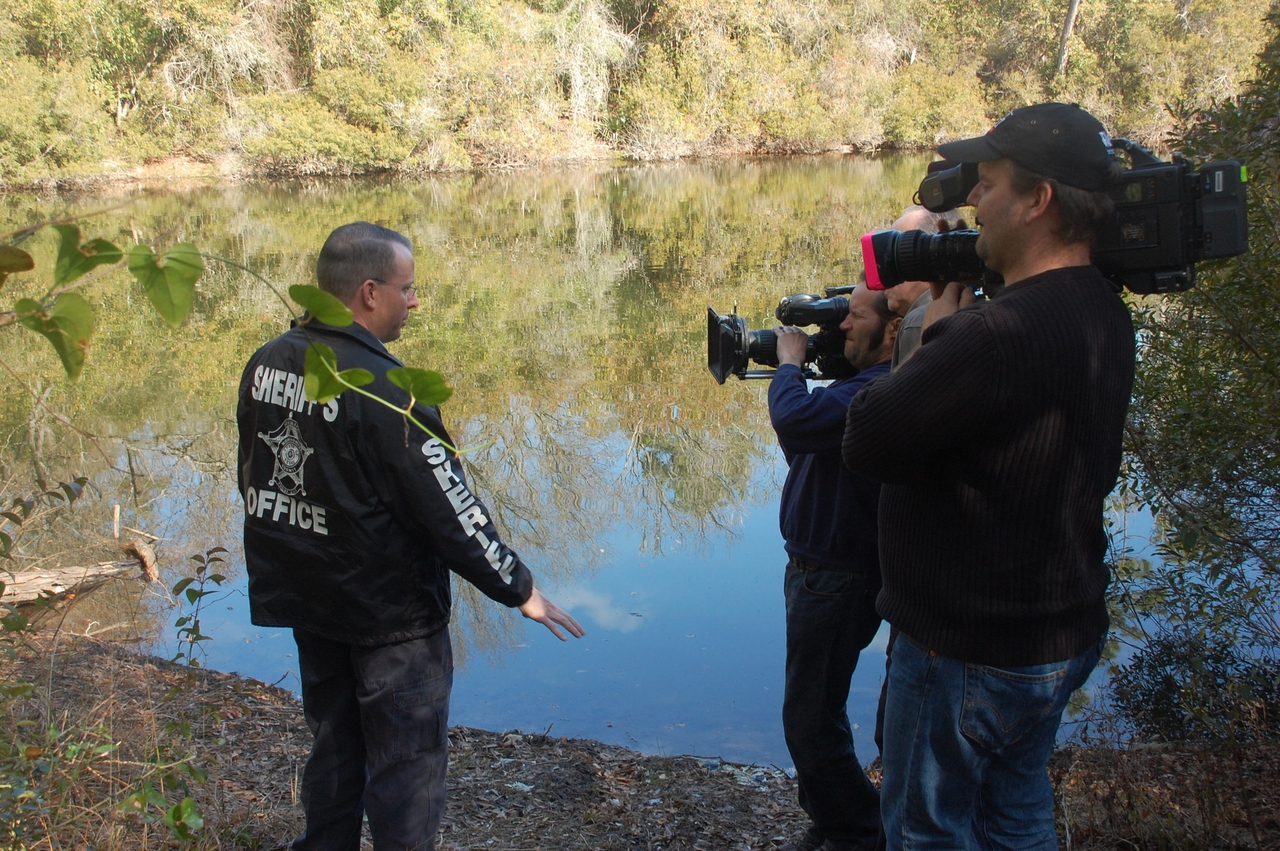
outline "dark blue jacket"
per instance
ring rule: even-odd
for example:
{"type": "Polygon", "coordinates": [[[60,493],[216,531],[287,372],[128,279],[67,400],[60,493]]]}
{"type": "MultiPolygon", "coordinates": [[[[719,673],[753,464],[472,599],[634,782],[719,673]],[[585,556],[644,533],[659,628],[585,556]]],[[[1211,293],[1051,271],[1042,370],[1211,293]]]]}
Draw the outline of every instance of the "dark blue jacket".
{"type": "Polygon", "coordinates": [[[771,382],[768,399],[771,419],[789,467],[780,506],[780,525],[787,552],[798,560],[821,568],[863,572],[879,577],[877,518],[880,483],[849,471],[842,459],[841,448],[848,405],[855,395],[870,382],[890,373],[889,362],[866,369],[854,376],[810,391],[799,367],[783,364],[771,382]]]}

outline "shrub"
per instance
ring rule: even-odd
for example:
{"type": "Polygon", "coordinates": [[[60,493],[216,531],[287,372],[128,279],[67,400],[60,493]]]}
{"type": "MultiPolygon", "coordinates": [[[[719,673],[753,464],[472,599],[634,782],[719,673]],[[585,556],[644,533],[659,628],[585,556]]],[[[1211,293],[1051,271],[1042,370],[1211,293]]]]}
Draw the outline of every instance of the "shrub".
{"type": "MultiPolygon", "coordinates": [[[[1234,258],[1199,265],[1195,290],[1135,302],[1140,358],[1126,435],[1130,487],[1155,518],[1158,560],[1124,578],[1136,620],[1176,624],[1178,640],[1168,665],[1178,689],[1175,710],[1198,722],[1216,712],[1244,716],[1258,698],[1269,703],[1269,730],[1274,733],[1276,692],[1265,685],[1280,654],[1280,516],[1276,511],[1276,494],[1280,488],[1280,380],[1274,367],[1280,357],[1280,314],[1276,312],[1275,283],[1280,267],[1280,167],[1280,137],[1274,132],[1280,108],[1280,17],[1272,15],[1260,32],[1270,39],[1253,70],[1254,79],[1239,96],[1199,115],[1174,116],[1189,127],[1171,146],[1198,162],[1236,157],[1248,165],[1250,252],[1234,258]]],[[[1147,664],[1154,671],[1161,660],[1154,652],[1147,664]]],[[[1139,669],[1138,682],[1155,681],[1139,669]]]]}
{"type": "Polygon", "coordinates": [[[249,100],[248,109],[252,124],[243,141],[244,150],[257,169],[267,174],[352,174],[389,169],[409,156],[414,145],[400,134],[393,132],[378,132],[346,123],[313,98],[305,94],[260,96],[249,100]]]}
{"type": "Polygon", "coordinates": [[[473,160],[482,165],[516,165],[551,160],[559,153],[572,153],[573,127],[566,98],[557,84],[557,51],[552,35],[533,22],[508,20],[500,35],[491,38],[457,30],[448,44],[432,54],[428,60],[435,73],[448,124],[457,133],[458,141],[468,149],[473,160]]]}
{"type": "Polygon", "coordinates": [[[921,145],[932,146],[950,139],[979,135],[989,128],[990,123],[976,73],[972,67],[963,67],[947,72],[922,61],[901,67],[893,78],[894,97],[883,118],[885,139],[889,144],[908,147],[921,145]]]}
{"type": "MultiPolygon", "coordinates": [[[[681,108],[675,69],[664,58],[646,56],[641,64],[642,69],[637,79],[624,86],[617,97],[617,116],[612,125],[623,139],[627,154],[639,160],[666,160],[686,156],[697,151],[710,135],[697,117],[681,108]]],[[[645,53],[662,53],[661,47],[649,46],[645,53]]]]}
{"type": "Polygon", "coordinates": [[[387,132],[403,124],[403,117],[407,111],[424,100],[426,93],[426,69],[412,57],[397,50],[393,50],[374,70],[352,67],[318,70],[314,77],[312,95],[322,104],[349,124],[376,132],[387,132]]]}
{"type": "Polygon", "coordinates": [[[817,86],[823,108],[830,116],[838,141],[862,149],[877,148],[884,142],[883,117],[892,97],[892,74],[900,59],[900,44],[887,31],[873,27],[859,33],[843,34],[831,41],[828,54],[817,70],[817,86]]]}
{"type": "Polygon", "coordinates": [[[1280,736],[1280,668],[1274,661],[1248,657],[1231,641],[1221,636],[1204,637],[1185,633],[1172,633],[1154,639],[1112,678],[1113,702],[1123,716],[1133,723],[1141,738],[1166,742],[1239,741],[1280,736]]]}
{"type": "Polygon", "coordinates": [[[313,20],[310,29],[311,65],[316,70],[345,67],[355,67],[372,70],[379,65],[387,51],[386,26],[380,18],[377,0],[315,0],[311,5],[313,20]]]}
{"type": "Polygon", "coordinates": [[[110,118],[101,110],[101,104],[81,66],[48,67],[28,57],[0,60],[0,90],[5,92],[4,108],[0,112],[0,172],[7,181],[20,181],[79,168],[101,168],[99,160],[107,150],[107,141],[111,133],[110,118]]]}

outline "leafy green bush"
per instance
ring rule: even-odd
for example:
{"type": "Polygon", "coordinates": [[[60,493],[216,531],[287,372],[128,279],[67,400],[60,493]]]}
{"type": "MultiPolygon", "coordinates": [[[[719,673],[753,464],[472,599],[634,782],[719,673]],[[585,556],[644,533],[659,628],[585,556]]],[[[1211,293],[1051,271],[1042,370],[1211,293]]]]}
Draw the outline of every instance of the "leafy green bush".
{"type": "Polygon", "coordinates": [[[0,114],[0,180],[19,181],[70,170],[102,168],[98,160],[108,151],[107,143],[111,130],[109,117],[100,109],[100,101],[77,66],[50,68],[28,57],[0,60],[0,90],[6,93],[0,114]]]}
{"type": "MultiPolygon", "coordinates": [[[[638,78],[622,88],[617,98],[617,114],[610,125],[625,142],[628,154],[640,160],[659,160],[676,158],[694,153],[705,143],[710,134],[699,118],[682,108],[676,69],[660,56],[643,58],[638,78]]],[[[651,46],[645,52],[662,53],[661,47],[651,46]]]]}
{"type": "Polygon", "coordinates": [[[1253,661],[1273,667],[1280,656],[1280,522],[1275,496],[1280,490],[1280,320],[1274,293],[1280,264],[1280,137],[1275,130],[1280,108],[1280,16],[1272,15],[1261,32],[1270,39],[1254,69],[1255,80],[1237,97],[1202,113],[1173,116],[1188,129],[1171,144],[1197,161],[1239,158],[1248,166],[1250,251],[1240,257],[1199,265],[1195,290],[1139,302],[1134,310],[1141,352],[1125,444],[1132,465],[1129,486],[1155,517],[1160,559],[1122,574],[1137,620],[1175,624],[1177,636],[1194,635],[1204,648],[1183,659],[1212,659],[1203,688],[1180,689],[1181,712],[1197,718],[1212,713],[1215,687],[1228,710],[1246,704],[1226,679],[1250,673],[1253,661]]]}
{"type": "Polygon", "coordinates": [[[169,89],[163,82],[149,79],[140,86],[138,110],[135,114],[136,120],[125,121],[117,130],[112,156],[121,162],[142,163],[162,161],[173,156],[187,156],[195,158],[212,158],[225,153],[234,145],[227,135],[230,123],[227,106],[211,94],[199,94],[186,100],[173,100],[169,89]]]}
{"type": "Polygon", "coordinates": [[[946,140],[982,134],[990,126],[977,75],[972,68],[963,67],[951,72],[945,72],[924,62],[903,65],[893,76],[894,97],[883,118],[885,140],[891,145],[900,147],[933,146],[946,140]]]}
{"type": "Polygon", "coordinates": [[[312,95],[332,112],[350,124],[379,133],[398,131],[415,140],[424,135],[434,135],[445,129],[441,111],[428,90],[428,71],[423,62],[411,55],[392,48],[384,61],[371,71],[359,68],[341,68],[318,71],[314,77],[312,95]]]}
{"type": "Polygon", "coordinates": [[[1219,635],[1200,636],[1184,632],[1175,632],[1155,638],[1113,676],[1112,684],[1113,701],[1124,717],[1133,723],[1141,739],[1169,742],[1218,742],[1280,737],[1280,667],[1275,662],[1247,656],[1230,638],[1219,635]]]}
{"type": "Polygon", "coordinates": [[[554,40],[545,29],[527,22],[518,28],[510,20],[506,29],[492,38],[456,30],[450,42],[426,57],[435,72],[447,122],[478,165],[515,165],[550,160],[561,150],[568,148],[572,140],[572,126],[565,97],[557,82],[557,58],[554,40]]]}
{"type": "Polygon", "coordinates": [[[243,144],[244,150],[257,169],[266,174],[353,174],[392,168],[413,153],[413,144],[397,132],[379,132],[347,123],[307,95],[266,95],[250,99],[247,105],[254,124],[246,134],[243,144]]]}
{"type": "Polygon", "coordinates": [[[372,69],[377,67],[386,53],[385,26],[380,19],[378,0],[313,0],[311,7],[313,21],[310,30],[311,62],[315,70],[348,67],[372,69]]]}
{"type": "Polygon", "coordinates": [[[862,149],[876,148],[884,143],[883,117],[893,98],[893,73],[901,59],[898,42],[881,32],[856,33],[848,32],[829,39],[826,57],[816,71],[815,85],[820,93],[821,107],[830,117],[838,141],[862,149]]]}

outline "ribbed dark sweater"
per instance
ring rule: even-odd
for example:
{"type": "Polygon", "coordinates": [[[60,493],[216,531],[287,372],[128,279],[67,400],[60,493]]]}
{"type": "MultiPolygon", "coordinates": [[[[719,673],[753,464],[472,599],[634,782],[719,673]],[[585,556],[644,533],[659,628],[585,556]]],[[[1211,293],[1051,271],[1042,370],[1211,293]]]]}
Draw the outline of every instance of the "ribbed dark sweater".
{"type": "Polygon", "coordinates": [[[1072,659],[1107,630],[1104,501],[1116,483],[1120,463],[1122,431],[1133,382],[1135,349],[1132,323],[1126,306],[1094,266],[1052,270],[1012,285],[991,301],[966,308],[926,329],[923,346],[899,370],[865,388],[850,404],[843,446],[843,459],[852,470],[885,483],[878,512],[883,589],[876,605],[885,619],[924,646],[950,658],[1012,668],[1072,659]]]}

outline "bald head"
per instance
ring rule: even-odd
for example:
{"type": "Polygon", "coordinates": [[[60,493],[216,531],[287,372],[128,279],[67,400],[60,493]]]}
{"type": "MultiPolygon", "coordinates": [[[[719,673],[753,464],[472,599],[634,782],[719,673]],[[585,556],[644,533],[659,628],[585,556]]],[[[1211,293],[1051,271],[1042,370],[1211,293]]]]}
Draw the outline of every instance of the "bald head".
{"type": "MultiPolygon", "coordinates": [[[[933,234],[953,229],[963,221],[954,210],[943,213],[934,213],[919,205],[913,205],[906,208],[901,215],[892,225],[893,230],[901,231],[918,230],[933,234]]],[[[913,305],[931,286],[927,281],[908,281],[887,290],[885,294],[890,308],[896,315],[905,317],[913,305]]]]}
{"type": "Polygon", "coordinates": [[[898,219],[891,225],[891,229],[896,231],[923,230],[930,233],[937,233],[936,214],[932,213],[922,206],[918,205],[912,205],[906,209],[898,219]]]}
{"type": "Polygon", "coordinates": [[[954,230],[966,227],[965,221],[958,211],[954,209],[941,212],[932,212],[920,205],[911,205],[905,209],[898,219],[894,222],[891,228],[898,231],[919,230],[932,234],[954,230]]]}

